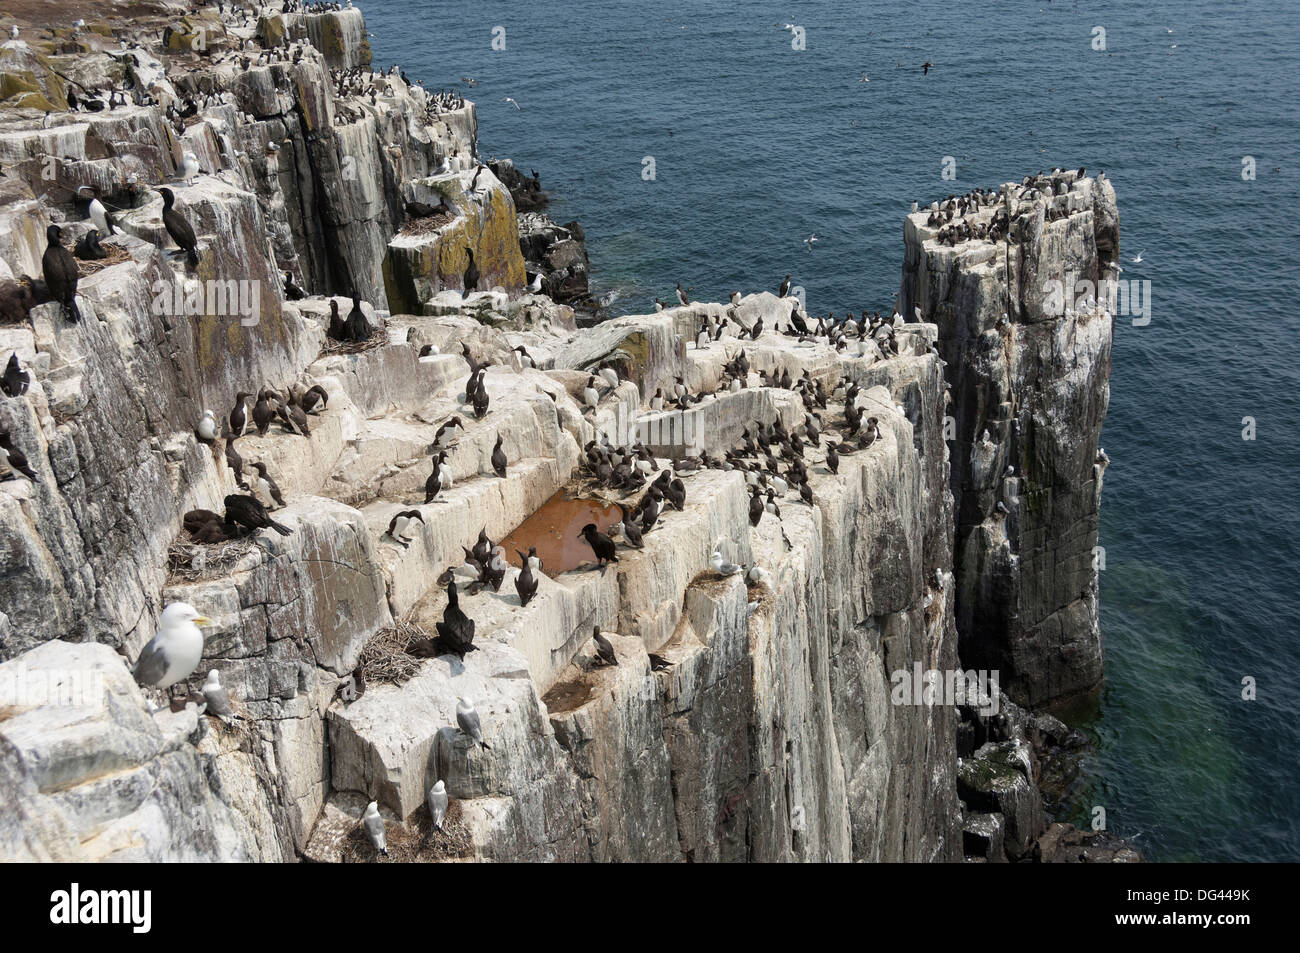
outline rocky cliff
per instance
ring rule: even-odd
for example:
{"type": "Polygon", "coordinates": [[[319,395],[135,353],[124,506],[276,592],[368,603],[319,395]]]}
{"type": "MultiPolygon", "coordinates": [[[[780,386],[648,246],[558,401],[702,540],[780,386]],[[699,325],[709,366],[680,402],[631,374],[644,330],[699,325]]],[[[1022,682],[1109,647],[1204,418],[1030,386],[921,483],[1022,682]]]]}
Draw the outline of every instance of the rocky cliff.
{"type": "Polygon", "coordinates": [[[0,481],[0,784],[0,857],[22,859],[343,861],[375,858],[357,822],[367,801],[378,802],[392,859],[747,861],[1019,859],[1034,856],[1047,822],[1036,785],[1043,736],[1064,742],[1064,728],[1018,711],[995,718],[965,705],[900,703],[897,673],[1003,667],[1027,704],[1097,680],[1096,581],[1079,560],[1095,538],[1100,473],[1093,465],[1104,402],[1110,331],[1105,317],[1047,319],[1031,288],[1036,275],[1101,269],[1116,241],[1113,192],[1089,178],[1067,184],[1068,218],[1032,228],[1054,198],[1024,196],[1011,264],[1015,320],[998,324],[1001,278],[987,242],[940,248],[913,217],[907,224],[904,298],[925,320],[895,327],[891,346],[780,334],[790,303],[767,293],[576,328],[570,308],[526,289],[525,256],[572,275],[578,259],[518,216],[509,187],[476,161],[474,104],[371,70],[359,11],[291,9],[256,18],[164,4],[69,31],[28,23],[0,56],[26,77],[0,110],[0,362],[13,352],[32,379],[26,392],[0,400],[0,422],[36,474],[0,481]],[[581,525],[565,501],[620,498],[592,480],[589,446],[599,441],[647,447],[656,471],[675,466],[686,500],[602,571],[588,559],[545,567],[526,607],[510,585],[460,594],[460,606],[476,622],[475,652],[417,652],[448,606],[442,578],[482,532],[524,547],[552,532],[571,541],[581,525]],[[742,443],[758,424],[799,434],[816,385],[828,430],[844,430],[846,386],[880,426],[872,445],[828,465],[824,440],[804,448],[811,504],[792,490],[753,526],[746,472],[696,463],[742,443]],[[216,668],[235,708],[223,719],[134,684],[129,671],[168,602],[188,601],[213,622],[191,689],[216,668]],[[246,464],[264,462],[286,499],[273,517],[290,531],[205,547],[182,529],[183,514],[242,491],[222,452],[232,441],[246,464]],[[107,259],[82,264],[79,324],[66,321],[39,281],[46,225],[61,223],[69,246],[91,228],[78,188],[89,185],[118,219],[107,259]],[[224,422],[239,392],[317,385],[329,396],[304,437],[283,426],[205,441],[196,430],[206,409],[224,422]],[[361,348],[327,338],[330,297],[357,291],[380,334],[361,348]],[[200,264],[189,266],[163,230],[158,187],[167,184],[198,236],[200,264]],[[439,427],[455,414],[464,423],[446,457],[450,485],[423,504],[439,427]],[[482,363],[490,407],[480,420],[467,405],[465,351],[482,363]],[[729,320],[764,333],[695,345],[699,324],[729,320]],[[441,779],[452,802],[443,830],[432,832],[424,796],[441,779]],[[457,696],[473,697],[487,747],[457,730],[457,696]],[[713,571],[709,556],[720,546],[728,560],[765,570],[757,581],[713,571]],[[596,664],[592,627],[608,635],[620,664],[596,664]],[[679,384],[697,398],[681,411],[651,399],[679,384]],[[587,380],[603,364],[618,370],[590,407],[587,380]],[[414,507],[423,519],[397,540],[390,521],[414,507]],[[124,104],[83,105],[107,89],[128,90],[124,104]],[[1004,531],[988,515],[998,500],[1012,500],[1004,531]],[[498,439],[510,464],[506,479],[492,472],[498,439]],[[470,251],[480,272],[477,292],[464,287],[470,251]],[[284,273],[311,294],[287,296],[284,273]]]}

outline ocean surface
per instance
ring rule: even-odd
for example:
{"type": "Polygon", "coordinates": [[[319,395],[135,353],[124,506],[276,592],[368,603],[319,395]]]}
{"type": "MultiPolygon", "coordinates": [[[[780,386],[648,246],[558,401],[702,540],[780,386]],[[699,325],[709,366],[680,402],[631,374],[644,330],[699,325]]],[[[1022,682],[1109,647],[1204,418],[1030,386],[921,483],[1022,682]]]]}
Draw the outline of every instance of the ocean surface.
{"type": "Polygon", "coordinates": [[[1107,561],[1101,582],[1107,680],[1097,704],[1070,717],[1098,743],[1069,818],[1087,824],[1093,805],[1105,806],[1109,829],[1130,838],[1154,860],[1300,861],[1300,524],[1296,472],[1300,462],[1300,200],[1300,4],[1155,0],[1144,3],[756,3],[731,12],[705,0],[665,0],[645,4],[357,0],[367,16],[375,64],[399,64],[430,88],[457,87],[479,105],[481,156],[507,157],[540,173],[556,221],[579,220],[586,231],[595,291],[611,294],[615,313],[645,313],[680,280],[694,298],[722,301],[731,290],[774,290],[789,271],[814,312],[891,308],[900,282],[902,217],[914,199],[924,202],[1059,166],[1104,169],[1118,192],[1125,277],[1151,280],[1151,322],[1143,328],[1117,321],[1109,414],[1102,442],[1109,455],[1100,528],[1107,561]],[[806,50],[794,51],[787,21],[805,28],[806,50]],[[956,180],[940,178],[946,155],[956,160],[956,180]],[[1256,180],[1242,179],[1244,156],[1256,160],[1256,180]],[[1246,676],[1257,682],[1255,701],[1241,699],[1246,676]],[[1106,50],[1092,49],[1097,26],[1105,28],[1106,50]],[[505,28],[505,50],[491,48],[497,26],[505,28]],[[1242,439],[1245,417],[1254,419],[1255,440],[1242,439]],[[653,182],[641,175],[647,157],[654,159],[653,182]]]}

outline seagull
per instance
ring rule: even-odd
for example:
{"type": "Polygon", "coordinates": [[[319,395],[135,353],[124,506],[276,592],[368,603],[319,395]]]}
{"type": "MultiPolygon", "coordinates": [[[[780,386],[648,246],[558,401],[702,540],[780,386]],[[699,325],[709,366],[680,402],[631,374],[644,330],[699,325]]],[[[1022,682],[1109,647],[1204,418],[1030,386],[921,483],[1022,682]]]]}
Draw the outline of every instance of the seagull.
{"type": "Polygon", "coordinates": [[[209,671],[207,678],[202,688],[202,693],[207,704],[207,711],[218,716],[230,716],[232,712],[228,695],[225,688],[220,684],[218,671],[214,669],[209,671]]]}
{"type": "Polygon", "coordinates": [[[513,104],[516,109],[519,110],[520,106],[514,98],[510,97],[505,97],[504,102],[513,104]]]}
{"type": "Polygon", "coordinates": [[[371,801],[366,808],[362,818],[366,833],[373,847],[382,855],[387,856],[388,852],[386,848],[386,830],[384,822],[378,811],[377,802],[371,801]]]}
{"type": "Polygon", "coordinates": [[[1131,263],[1141,263],[1143,260],[1144,250],[1139,252],[1137,256],[1131,259],[1131,263]]]}
{"type": "Polygon", "coordinates": [[[200,170],[199,164],[195,153],[191,151],[187,151],[184,155],[182,163],[179,172],[179,178],[184,179],[188,185],[193,185],[193,180],[200,170]]]}
{"type": "Polygon", "coordinates": [[[718,574],[725,577],[733,575],[742,571],[742,567],[724,560],[721,550],[720,543],[713,553],[710,561],[713,568],[718,574]]]}
{"type": "Polygon", "coordinates": [[[471,737],[477,744],[486,749],[490,748],[483,739],[480,720],[478,714],[474,708],[472,701],[469,697],[458,696],[458,703],[456,713],[457,724],[463,732],[471,737]]]}
{"type": "Polygon", "coordinates": [[[819,240],[814,232],[808,238],[803,241],[807,246],[809,251],[811,251],[815,243],[819,240]]]}
{"type": "Polygon", "coordinates": [[[865,83],[869,83],[869,79],[866,73],[864,72],[861,77],[861,82],[865,83]]]}
{"type": "Polygon", "coordinates": [[[448,797],[443,780],[439,780],[430,790],[427,797],[427,801],[434,829],[442,830],[442,822],[446,815],[448,804],[448,797]]]}
{"type": "Polygon", "coordinates": [[[201,419],[197,427],[197,433],[200,439],[206,442],[214,441],[217,438],[219,429],[215,414],[210,410],[205,410],[201,419]]]}
{"type": "Polygon", "coordinates": [[[176,602],[168,605],[163,611],[158,632],[143,648],[132,674],[138,684],[166,689],[187,678],[197,668],[202,656],[204,640],[199,627],[213,624],[188,603],[176,602]]]}

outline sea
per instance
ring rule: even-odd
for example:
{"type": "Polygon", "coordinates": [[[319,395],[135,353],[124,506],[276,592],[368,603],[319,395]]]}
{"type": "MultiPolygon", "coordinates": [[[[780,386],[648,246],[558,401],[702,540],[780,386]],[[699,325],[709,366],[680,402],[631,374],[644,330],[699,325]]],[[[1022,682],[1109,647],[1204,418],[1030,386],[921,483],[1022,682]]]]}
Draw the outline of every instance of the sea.
{"type": "Polygon", "coordinates": [[[539,173],[557,223],[577,219],[586,232],[594,289],[615,313],[646,313],[680,281],[694,299],[723,300],[732,291],[774,290],[789,272],[814,313],[888,309],[901,278],[903,216],[911,206],[1058,166],[1106,172],[1118,194],[1124,278],[1150,282],[1149,322],[1116,322],[1109,412],[1101,442],[1108,454],[1100,532],[1105,683],[1096,701],[1065,714],[1096,743],[1062,818],[1089,826],[1103,807],[1106,826],[1156,861],[1300,861],[1300,309],[1300,4],[1239,0],[1148,0],[1144,2],[828,2],[727,4],[694,0],[632,3],[360,0],[376,65],[398,64],[431,89],[456,88],[478,104],[481,157],[506,157],[539,173]]]}

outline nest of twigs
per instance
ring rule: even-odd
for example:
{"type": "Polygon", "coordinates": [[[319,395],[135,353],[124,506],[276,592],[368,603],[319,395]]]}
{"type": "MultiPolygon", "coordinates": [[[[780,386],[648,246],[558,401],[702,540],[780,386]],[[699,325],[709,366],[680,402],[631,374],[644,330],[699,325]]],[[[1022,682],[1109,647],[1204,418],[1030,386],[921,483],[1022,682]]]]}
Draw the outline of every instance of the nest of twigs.
{"type": "Polygon", "coordinates": [[[362,342],[338,341],[327,337],[320,353],[324,355],[361,353],[383,347],[390,343],[389,332],[387,326],[381,325],[374,328],[370,338],[362,342]]]}
{"type": "Polygon", "coordinates": [[[399,621],[394,626],[379,630],[362,649],[358,666],[367,684],[379,682],[386,682],[400,686],[410,679],[418,670],[422,659],[409,651],[413,643],[428,643],[429,635],[423,628],[409,621],[399,621]]]}
{"type": "Polygon", "coordinates": [[[198,544],[181,540],[173,542],[168,551],[168,571],[173,578],[189,581],[213,578],[225,574],[232,566],[258,548],[252,537],[213,544],[198,544]]]}
{"type": "Polygon", "coordinates": [[[111,266],[132,260],[130,252],[124,247],[112,244],[101,245],[107,253],[107,257],[99,260],[77,260],[79,276],[84,278],[97,273],[111,266]]]}
{"type": "Polygon", "coordinates": [[[417,809],[404,824],[386,823],[387,857],[380,856],[371,845],[362,823],[358,821],[345,837],[341,846],[341,860],[346,863],[401,862],[435,862],[470,857],[472,853],[472,841],[469,829],[464,823],[460,802],[450,798],[441,831],[433,828],[427,804],[417,809]]]}
{"type": "Polygon", "coordinates": [[[441,213],[430,216],[419,218],[413,218],[406,220],[398,234],[413,236],[421,236],[434,233],[452,221],[455,216],[450,213],[441,213]]]}

